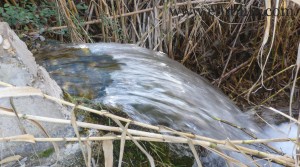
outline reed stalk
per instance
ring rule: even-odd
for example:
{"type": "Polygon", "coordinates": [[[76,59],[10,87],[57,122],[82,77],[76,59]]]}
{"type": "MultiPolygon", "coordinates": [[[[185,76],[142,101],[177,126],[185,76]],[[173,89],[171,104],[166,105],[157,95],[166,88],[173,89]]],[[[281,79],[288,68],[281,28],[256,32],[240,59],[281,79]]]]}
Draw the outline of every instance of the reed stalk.
{"type": "MultiPolygon", "coordinates": [[[[73,120],[59,119],[25,114],[15,113],[10,109],[0,107],[0,115],[3,115],[13,117],[18,117],[21,119],[45,122],[51,123],[69,125],[67,126],[73,125],[74,128],[77,127],[96,129],[104,131],[110,131],[119,133],[123,133],[125,130],[127,134],[125,137],[126,140],[130,139],[135,141],[137,140],[176,143],[184,143],[189,144],[192,149],[191,145],[199,145],[205,148],[209,148],[220,155],[223,155],[217,150],[226,150],[238,152],[261,158],[265,158],[277,163],[290,166],[294,163],[294,159],[288,156],[283,156],[272,154],[238,145],[239,144],[244,144],[265,143],[272,142],[293,141],[297,140],[288,138],[282,139],[267,139],[245,140],[232,140],[229,146],[227,140],[223,141],[197,135],[176,131],[166,127],[160,126],[154,126],[137,122],[127,119],[111,114],[106,111],[99,111],[87,107],[76,105],[44,94],[41,95],[46,98],[46,99],[53,100],[59,103],[67,104],[69,106],[80,109],[111,118],[118,123],[120,127],[115,127],[102,125],[76,121],[73,115],[73,120]],[[119,121],[122,121],[130,123],[134,123],[142,127],[163,132],[168,134],[163,134],[149,132],[131,129],[125,129],[119,121]],[[173,136],[169,134],[178,135],[180,136],[173,136]]],[[[0,142],[18,142],[22,141],[27,142],[41,142],[52,141],[52,142],[65,140],[66,141],[78,141],[91,139],[96,140],[112,140],[112,138],[96,138],[98,137],[90,138],[81,138],[77,132],[77,138],[39,138],[35,139],[33,136],[27,135],[16,136],[0,138],[0,142]]],[[[27,87],[22,93],[22,87],[12,87],[12,85],[6,83],[0,82],[0,85],[7,87],[12,97],[17,96],[31,96],[30,91],[32,91],[32,95],[36,95],[41,96],[39,91],[33,88],[28,89],[27,87]],[[12,90],[16,88],[16,91],[12,90]]],[[[0,95],[2,98],[7,96],[7,90],[3,89],[0,95]]],[[[121,140],[120,136],[114,136],[113,139],[121,140]]],[[[146,151],[145,155],[149,155],[146,151]]],[[[199,165],[202,162],[198,161],[199,165]]],[[[194,153],[196,157],[195,150],[194,153]]],[[[150,162],[152,161],[150,157],[150,162]]]]}

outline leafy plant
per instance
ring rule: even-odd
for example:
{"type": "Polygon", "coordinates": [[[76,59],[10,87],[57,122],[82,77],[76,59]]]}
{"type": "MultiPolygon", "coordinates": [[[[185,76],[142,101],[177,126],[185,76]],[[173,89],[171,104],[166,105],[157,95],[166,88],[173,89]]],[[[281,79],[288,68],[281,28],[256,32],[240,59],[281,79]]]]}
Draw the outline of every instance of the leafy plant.
{"type": "Polygon", "coordinates": [[[6,22],[11,26],[15,26],[13,27],[19,28],[20,26],[24,27],[25,31],[29,29],[29,24],[31,27],[40,28],[47,24],[50,18],[54,17],[58,14],[57,13],[55,9],[54,11],[53,4],[42,2],[40,6],[39,7],[26,1],[24,1],[24,6],[22,7],[18,5],[16,6],[8,4],[4,4],[4,6],[0,8],[0,16],[4,19],[2,20],[6,22]]]}

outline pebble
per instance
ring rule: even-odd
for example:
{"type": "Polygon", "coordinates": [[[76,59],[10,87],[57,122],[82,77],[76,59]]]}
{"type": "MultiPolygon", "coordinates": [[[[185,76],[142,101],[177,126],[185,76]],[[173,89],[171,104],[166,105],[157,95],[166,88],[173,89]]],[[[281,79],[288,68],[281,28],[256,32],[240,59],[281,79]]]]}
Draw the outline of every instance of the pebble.
{"type": "Polygon", "coordinates": [[[3,38],[1,34],[0,36],[0,46],[2,44],[3,40],[3,38]]]}
{"type": "Polygon", "coordinates": [[[9,49],[11,45],[9,41],[7,40],[9,39],[4,39],[3,44],[3,49],[4,49],[8,50],[9,49]]]}

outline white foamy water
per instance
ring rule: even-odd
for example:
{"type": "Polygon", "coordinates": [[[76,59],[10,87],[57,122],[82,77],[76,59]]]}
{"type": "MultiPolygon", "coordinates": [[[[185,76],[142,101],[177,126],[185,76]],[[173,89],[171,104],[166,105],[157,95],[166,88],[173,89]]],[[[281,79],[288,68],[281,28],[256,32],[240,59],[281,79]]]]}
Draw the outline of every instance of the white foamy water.
{"type": "Polygon", "coordinates": [[[252,139],[241,131],[226,124],[221,123],[216,119],[221,119],[252,130],[255,133],[261,133],[260,129],[247,119],[243,113],[219,90],[197,74],[192,72],[181,64],[173,60],[169,59],[166,55],[133,45],[118,44],[110,43],[97,43],[93,44],[76,45],[72,47],[66,47],[56,51],[49,51],[41,54],[37,59],[49,72],[52,77],[65,89],[71,94],[81,96],[82,91],[91,92],[95,100],[102,103],[122,108],[132,119],[156,125],[164,125],[178,130],[185,131],[220,139],[252,139]]]}
{"type": "MultiPolygon", "coordinates": [[[[132,119],[156,125],[164,125],[180,131],[190,132],[208,137],[220,139],[252,139],[249,135],[238,129],[230,126],[219,121],[221,119],[250,130],[257,135],[258,138],[266,138],[263,133],[262,129],[252,122],[248,115],[241,112],[239,108],[219,90],[197,74],[192,72],[181,64],[173,60],[169,59],[166,55],[133,45],[129,45],[109,43],[97,43],[95,44],[76,45],[72,47],[66,47],[56,51],[46,51],[37,56],[37,61],[45,67],[53,78],[65,89],[72,95],[81,96],[87,92],[95,101],[121,108],[125,112],[129,115],[132,119]]],[[[226,166],[225,161],[213,155],[203,158],[204,166],[209,167],[221,167],[226,166]]],[[[249,166],[253,165],[249,159],[243,155],[228,151],[226,151],[227,154],[241,161],[249,166]]],[[[256,145],[246,146],[253,149],[266,149],[256,145]]],[[[265,161],[258,161],[263,166],[270,163],[265,161]]]]}
{"type": "MultiPolygon", "coordinates": [[[[297,125],[295,124],[283,123],[277,126],[275,125],[272,127],[269,126],[264,128],[264,130],[265,134],[269,136],[269,138],[296,138],[297,134],[297,125]]],[[[291,142],[284,142],[272,143],[273,146],[280,150],[288,155],[293,156],[295,155],[295,149],[296,151],[295,145],[294,143],[290,141],[291,142]]]]}

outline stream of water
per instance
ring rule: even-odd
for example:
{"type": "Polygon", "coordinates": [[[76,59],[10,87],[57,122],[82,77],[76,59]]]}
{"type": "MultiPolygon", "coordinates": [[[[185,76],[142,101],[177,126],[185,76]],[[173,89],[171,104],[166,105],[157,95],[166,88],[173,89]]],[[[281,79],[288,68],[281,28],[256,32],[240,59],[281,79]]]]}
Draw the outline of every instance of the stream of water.
{"type": "Polygon", "coordinates": [[[243,113],[222,93],[216,88],[212,86],[204,79],[198,75],[192,72],[179,63],[170,59],[165,55],[132,45],[109,43],[99,43],[95,44],[86,44],[64,47],[63,49],[48,51],[36,55],[37,62],[44,66],[50,74],[58,83],[63,89],[67,90],[70,94],[78,96],[86,96],[104,104],[119,107],[131,117],[136,120],[147,123],[165,125],[178,130],[190,132],[219,139],[251,139],[251,137],[238,129],[220,122],[219,119],[225,120],[241,127],[249,129],[259,137],[264,137],[262,129],[258,127],[243,113]]]}

